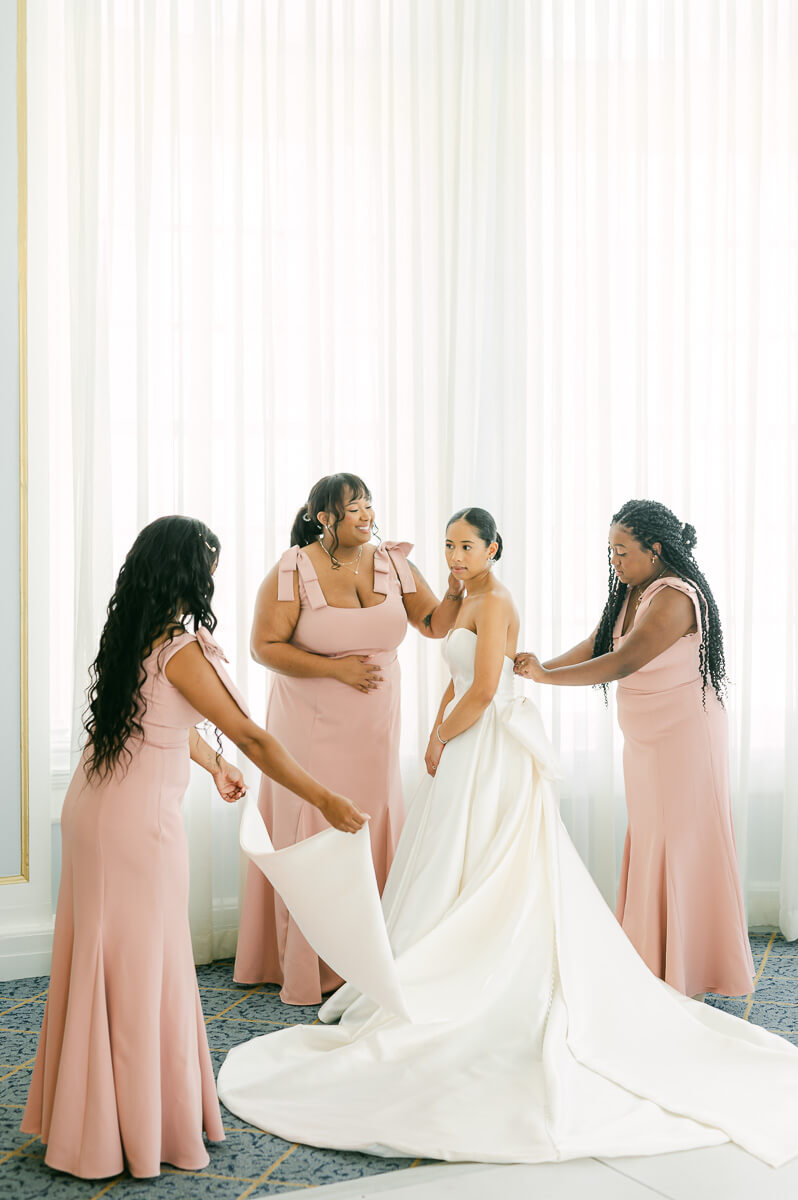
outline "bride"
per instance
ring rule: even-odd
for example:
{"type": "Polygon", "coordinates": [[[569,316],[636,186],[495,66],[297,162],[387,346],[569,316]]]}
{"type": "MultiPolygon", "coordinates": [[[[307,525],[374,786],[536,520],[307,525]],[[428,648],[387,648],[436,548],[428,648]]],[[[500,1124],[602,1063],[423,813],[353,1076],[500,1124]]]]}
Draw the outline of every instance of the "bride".
{"type": "Polygon", "coordinates": [[[383,897],[385,919],[411,1021],[395,1016],[345,984],[320,1010],[321,1020],[337,1026],[298,1026],[234,1047],[219,1073],[219,1095],[238,1117],[291,1141],[382,1154],[471,1161],[532,1163],[580,1157],[654,1154],[732,1141],[774,1166],[798,1155],[798,1050],[772,1033],[684,997],[650,973],[609,911],[569,839],[558,813],[551,751],[534,704],[515,694],[513,663],[520,620],[509,592],[491,573],[503,546],[492,517],[480,508],[457,512],[446,528],[446,555],[450,570],[466,583],[466,600],[443,651],[452,676],[432,730],[425,760],[428,773],[410,809],[383,897]]]}

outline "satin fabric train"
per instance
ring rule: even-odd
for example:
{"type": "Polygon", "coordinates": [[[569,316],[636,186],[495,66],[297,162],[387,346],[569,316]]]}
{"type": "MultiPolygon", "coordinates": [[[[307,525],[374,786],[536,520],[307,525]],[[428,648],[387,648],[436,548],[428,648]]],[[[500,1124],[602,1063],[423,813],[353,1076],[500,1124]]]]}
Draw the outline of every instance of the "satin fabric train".
{"type": "MultiPolygon", "coordinates": [[[[775,1166],[798,1154],[798,1050],[773,1034],[686,998],[650,973],[631,945],[584,868],[559,817],[550,749],[534,704],[515,695],[511,661],[506,660],[496,697],[476,724],[446,747],[435,780],[424,780],[411,807],[382,901],[398,974],[414,1023],[392,1015],[345,985],[321,1008],[323,1021],[341,1020],[337,1027],[298,1026],[233,1047],[219,1073],[219,1097],[235,1115],[291,1141],[383,1154],[494,1162],[542,1162],[579,1157],[653,1154],[732,1141],[775,1166]]],[[[455,684],[455,703],[473,680],[475,634],[461,628],[450,634],[445,651],[455,684]]]]}

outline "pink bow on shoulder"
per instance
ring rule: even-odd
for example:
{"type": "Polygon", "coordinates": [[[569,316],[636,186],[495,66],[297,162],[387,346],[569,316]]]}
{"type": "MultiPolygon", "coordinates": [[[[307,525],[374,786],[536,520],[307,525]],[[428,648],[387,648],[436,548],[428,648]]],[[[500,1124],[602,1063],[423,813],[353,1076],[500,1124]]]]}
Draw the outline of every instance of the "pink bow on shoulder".
{"type": "Polygon", "coordinates": [[[220,645],[214,639],[206,627],[200,626],[196,632],[196,636],[206,657],[216,657],[225,662],[229,661],[220,645]]]}
{"type": "Polygon", "coordinates": [[[411,569],[407,560],[407,556],[413,549],[412,543],[387,541],[380,544],[375,551],[374,558],[374,591],[381,594],[387,595],[392,562],[396,570],[403,593],[416,592],[416,583],[411,569]]]}

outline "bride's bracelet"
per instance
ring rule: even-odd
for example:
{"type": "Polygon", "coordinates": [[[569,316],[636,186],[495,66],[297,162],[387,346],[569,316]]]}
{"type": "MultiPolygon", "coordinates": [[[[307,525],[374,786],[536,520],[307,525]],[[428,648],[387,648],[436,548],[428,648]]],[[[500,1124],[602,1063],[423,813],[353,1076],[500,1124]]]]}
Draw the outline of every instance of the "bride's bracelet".
{"type": "Polygon", "coordinates": [[[463,599],[463,594],[462,592],[455,594],[448,592],[445,595],[444,599],[447,600],[459,601],[463,599]]]}
{"type": "Polygon", "coordinates": [[[441,737],[439,732],[441,725],[436,726],[436,735],[439,741],[442,745],[446,745],[448,741],[441,737]]]}

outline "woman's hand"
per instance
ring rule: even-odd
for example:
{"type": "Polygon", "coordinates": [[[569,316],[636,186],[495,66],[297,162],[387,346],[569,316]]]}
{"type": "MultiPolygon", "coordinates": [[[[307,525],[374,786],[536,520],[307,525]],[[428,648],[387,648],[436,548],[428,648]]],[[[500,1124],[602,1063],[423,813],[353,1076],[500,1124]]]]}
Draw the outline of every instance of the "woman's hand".
{"type": "Polygon", "coordinates": [[[220,757],[217,766],[211,773],[220,796],[228,803],[234,803],[246,794],[247,790],[243,775],[239,769],[220,757]]]}
{"type": "Polygon", "coordinates": [[[533,653],[520,653],[516,655],[514,662],[514,673],[521,676],[532,680],[538,683],[544,683],[548,674],[545,668],[543,668],[538,659],[533,653]]]}
{"type": "Polygon", "coordinates": [[[425,756],[425,763],[427,771],[430,776],[434,777],[445,746],[438,737],[434,729],[430,738],[425,756]]]}
{"type": "Polygon", "coordinates": [[[464,581],[458,578],[454,573],[450,572],[448,579],[447,590],[447,596],[454,598],[460,596],[464,592],[465,586],[464,581]]]}
{"type": "Polygon", "coordinates": [[[331,660],[333,667],[333,677],[344,684],[362,692],[367,693],[378,689],[383,680],[382,670],[380,666],[373,663],[369,656],[362,656],[354,655],[331,660]]]}
{"type": "Polygon", "coordinates": [[[318,806],[319,810],[328,822],[335,828],[345,832],[355,833],[370,819],[368,815],[359,810],[353,803],[343,796],[330,792],[318,806]]]}

